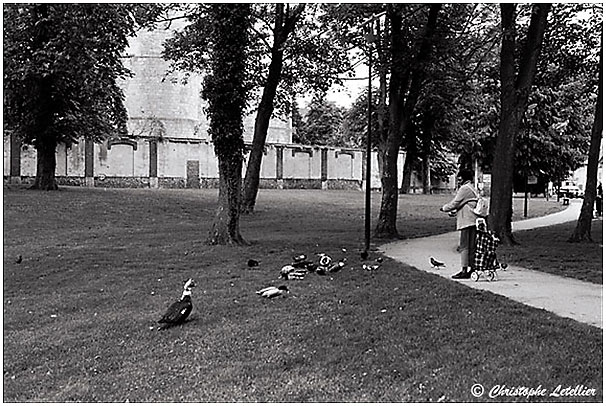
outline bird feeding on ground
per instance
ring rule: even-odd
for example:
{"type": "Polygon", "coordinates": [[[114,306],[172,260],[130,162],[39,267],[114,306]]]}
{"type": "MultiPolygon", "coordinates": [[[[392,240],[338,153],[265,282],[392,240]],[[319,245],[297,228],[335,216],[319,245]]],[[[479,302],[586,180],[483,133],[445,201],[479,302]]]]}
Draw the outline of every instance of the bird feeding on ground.
{"type": "Polygon", "coordinates": [[[338,272],[339,270],[343,269],[345,265],[346,259],[342,259],[342,260],[329,266],[328,268],[328,272],[338,272]]]}
{"type": "Polygon", "coordinates": [[[432,266],[432,267],[437,268],[444,267],[445,265],[445,263],[437,260],[432,257],[430,257],[430,262],[432,266]]]}
{"type": "Polygon", "coordinates": [[[280,273],[280,277],[284,279],[303,279],[307,273],[307,269],[297,268],[291,265],[286,265],[281,269],[280,273]]]}
{"type": "Polygon", "coordinates": [[[286,286],[282,285],[278,287],[271,286],[260,290],[255,293],[265,298],[274,298],[282,295],[290,291],[288,289],[286,286]]]}
{"type": "Polygon", "coordinates": [[[170,306],[158,323],[163,324],[159,329],[166,328],[183,323],[187,319],[193,308],[191,297],[191,289],[196,286],[194,280],[190,278],[185,282],[181,298],[170,306]]]}
{"type": "Polygon", "coordinates": [[[318,254],[320,258],[319,259],[319,263],[321,266],[328,267],[332,262],[332,258],[329,256],[323,253],[319,254],[318,254]]]}

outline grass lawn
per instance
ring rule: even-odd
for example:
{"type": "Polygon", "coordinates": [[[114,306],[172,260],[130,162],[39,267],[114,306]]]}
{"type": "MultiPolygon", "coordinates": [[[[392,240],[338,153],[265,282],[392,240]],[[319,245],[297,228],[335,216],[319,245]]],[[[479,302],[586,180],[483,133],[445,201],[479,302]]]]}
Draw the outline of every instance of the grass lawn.
{"type": "Polygon", "coordinates": [[[537,229],[521,231],[513,234],[520,246],[499,248],[500,260],[527,268],[599,284],[603,284],[603,220],[593,220],[592,229],[593,244],[581,243],[570,243],[566,240],[571,236],[576,226],[576,221],[537,229]]]}
{"type": "MultiPolygon", "coordinates": [[[[217,190],[139,190],[67,188],[55,193],[4,189],[4,353],[3,401],[164,402],[190,401],[207,402],[361,402],[478,401],[471,393],[472,384],[482,384],[487,390],[479,401],[491,401],[486,393],[496,385],[553,388],[582,385],[596,390],[596,396],[568,398],[541,398],[537,400],[602,402],[603,394],[603,330],[570,320],[385,259],[376,271],[363,271],[359,253],[363,245],[364,193],[352,191],[260,190],[256,213],[242,218],[242,234],[252,245],[243,247],[205,246],[216,204],[217,190]],[[254,291],[279,282],[279,269],[301,252],[312,258],[318,252],[349,259],[344,270],[327,276],[309,275],[303,280],[286,281],[291,291],[287,297],[270,300],[260,298],[254,291]],[[156,322],[170,303],[179,297],[183,282],[191,276],[199,282],[193,293],[194,309],[186,325],[157,332],[156,322]],[[247,261],[253,257],[261,266],[249,269],[247,261]]],[[[399,204],[399,232],[408,238],[454,231],[454,221],[437,210],[450,196],[401,196],[399,204]]],[[[555,201],[532,204],[530,216],[561,209],[555,201]]],[[[381,195],[373,194],[373,216],[375,220],[381,195]]],[[[526,397],[505,396],[495,401],[526,401],[526,397]]]]}

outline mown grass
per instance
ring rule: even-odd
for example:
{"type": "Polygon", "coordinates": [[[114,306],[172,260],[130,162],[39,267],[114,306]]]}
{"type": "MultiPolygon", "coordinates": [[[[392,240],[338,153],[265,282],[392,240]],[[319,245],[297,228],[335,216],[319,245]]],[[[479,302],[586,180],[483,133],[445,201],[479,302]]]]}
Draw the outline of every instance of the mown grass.
{"type": "MultiPolygon", "coordinates": [[[[476,401],[470,391],[472,384],[544,387],[584,385],[598,390],[597,397],[566,399],[597,402],[602,400],[602,330],[450,281],[386,259],[375,272],[362,271],[359,252],[363,245],[363,194],[359,192],[261,190],[256,213],[242,218],[242,234],[252,245],[248,247],[205,246],[218,194],[212,190],[111,190],[67,188],[56,193],[4,189],[4,401],[85,401],[164,401],[361,402],[476,401]],[[311,257],[318,252],[349,259],[345,270],[328,276],[310,275],[299,281],[287,281],[291,292],[287,298],[263,301],[254,291],[277,282],[280,268],[302,252],[311,257]],[[183,281],[192,276],[198,281],[190,323],[159,333],[155,323],[168,305],[179,296],[183,281]],[[246,264],[251,257],[260,261],[260,267],[249,268],[246,264]],[[19,254],[24,258],[20,265],[14,262],[19,254]]],[[[437,210],[450,196],[401,196],[399,230],[407,238],[452,231],[455,223],[437,210]]],[[[554,201],[531,205],[531,216],[560,209],[554,201]]],[[[379,196],[373,195],[373,215],[376,219],[379,196]]],[[[527,400],[516,397],[494,399],[502,401],[527,400]]]]}
{"type": "Polygon", "coordinates": [[[572,243],[566,242],[576,228],[576,221],[542,228],[515,232],[514,237],[520,246],[504,247],[499,248],[501,260],[527,268],[603,285],[603,221],[595,219],[592,223],[592,233],[593,243],[572,243]]]}

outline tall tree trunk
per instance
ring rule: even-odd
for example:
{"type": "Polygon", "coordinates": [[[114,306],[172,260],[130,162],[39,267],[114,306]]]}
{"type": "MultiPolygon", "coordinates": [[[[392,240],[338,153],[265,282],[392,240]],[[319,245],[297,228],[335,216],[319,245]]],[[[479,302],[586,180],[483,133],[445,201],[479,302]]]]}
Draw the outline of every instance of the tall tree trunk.
{"type": "Polygon", "coordinates": [[[600,55],[599,70],[598,95],[592,133],[589,153],[588,158],[587,175],[585,191],[581,212],[574,231],[568,241],[571,242],[592,242],[591,230],[597,185],[597,176],[599,161],[599,155],[602,137],[603,125],[603,79],[602,64],[603,44],[600,55]]]}
{"type": "MultiPolygon", "coordinates": [[[[31,189],[44,190],[58,190],[55,176],[56,168],[56,159],[57,137],[49,129],[51,128],[52,118],[49,113],[51,107],[46,107],[38,117],[37,132],[37,139],[35,146],[37,153],[36,177],[31,189]]],[[[50,88],[45,85],[40,87],[40,94],[39,100],[49,106],[51,102],[50,88]]]]}
{"type": "Polygon", "coordinates": [[[274,32],[274,42],[272,46],[271,60],[266,81],[256,117],[251,151],[244,181],[241,212],[246,213],[253,213],[258,192],[262,159],[269,126],[274,107],[274,101],[281,77],[284,55],[284,46],[289,36],[293,30],[306,5],[300,4],[295,7],[290,15],[286,15],[284,9],[285,5],[277,2],[276,6],[274,32]]]}
{"type": "Polygon", "coordinates": [[[435,118],[431,111],[429,113],[424,115],[421,147],[422,153],[422,170],[423,194],[431,194],[431,150],[433,134],[435,122],[435,118]]]}
{"type": "MultiPolygon", "coordinates": [[[[37,94],[31,95],[38,100],[39,109],[37,110],[35,130],[35,147],[37,151],[37,161],[35,181],[31,187],[32,189],[47,190],[57,190],[58,188],[55,177],[56,165],[56,158],[57,136],[52,132],[54,113],[54,105],[51,78],[53,76],[36,77],[36,85],[37,94]]],[[[44,50],[49,42],[48,26],[49,22],[48,17],[49,13],[47,4],[41,4],[35,6],[32,10],[32,17],[37,23],[37,29],[35,33],[33,44],[35,49],[44,50]]]]}
{"type": "Polygon", "coordinates": [[[404,142],[407,154],[405,163],[401,193],[408,193],[411,185],[412,173],[415,167],[414,163],[417,157],[417,139],[416,132],[412,123],[414,112],[422,91],[426,75],[425,68],[430,61],[433,42],[433,36],[437,26],[437,18],[442,5],[438,3],[430,5],[430,9],[425,31],[418,54],[417,59],[412,68],[409,90],[404,109],[404,125],[405,131],[404,138],[404,142]]]}
{"type": "Polygon", "coordinates": [[[398,153],[406,128],[411,118],[423,85],[424,74],[423,70],[431,55],[432,41],[437,24],[437,19],[441,4],[431,4],[423,39],[416,58],[415,65],[412,71],[401,69],[404,62],[403,56],[406,46],[402,37],[402,14],[394,5],[388,4],[387,14],[391,24],[391,55],[392,55],[390,84],[389,89],[389,112],[390,116],[388,137],[386,143],[384,158],[384,169],[382,173],[382,181],[383,191],[380,211],[375,233],[377,237],[392,238],[399,237],[396,225],[398,200],[397,167],[398,153]],[[409,73],[411,77],[409,85],[409,73]]]}
{"type": "Polygon", "coordinates": [[[430,156],[428,155],[424,155],[423,157],[422,170],[423,192],[423,194],[431,194],[431,175],[430,160],[430,156]]]}
{"type": "MultiPolygon", "coordinates": [[[[409,194],[412,182],[412,174],[415,168],[415,163],[418,157],[417,140],[415,130],[412,124],[411,115],[405,114],[403,118],[405,131],[404,132],[404,148],[406,152],[402,172],[402,180],[400,188],[400,194],[409,194]]],[[[412,94],[409,93],[404,109],[410,107],[409,101],[412,94]]]]}
{"type": "Polygon", "coordinates": [[[519,71],[516,78],[516,24],[515,20],[516,10],[516,4],[501,4],[502,38],[500,76],[501,82],[501,107],[499,129],[496,143],[492,170],[491,197],[491,227],[506,245],[515,244],[511,228],[512,214],[513,180],[515,147],[516,139],[527,104],[529,92],[534,78],[544,33],[546,28],[550,4],[542,4],[534,5],[526,42],[521,54],[519,71]]]}
{"type": "Polygon", "coordinates": [[[397,170],[397,159],[399,147],[397,142],[392,140],[386,146],[385,150],[380,152],[383,156],[378,160],[383,162],[381,175],[382,195],[379,217],[377,223],[375,231],[375,236],[381,238],[398,238],[399,236],[396,226],[397,214],[398,193],[397,170]]]}
{"type": "Polygon", "coordinates": [[[30,189],[45,190],[49,191],[58,189],[55,176],[56,166],[56,148],[57,144],[54,138],[43,138],[37,145],[36,149],[37,151],[37,168],[35,180],[30,189]]]}
{"type": "Polygon", "coordinates": [[[387,9],[387,15],[391,23],[391,75],[389,85],[389,105],[388,109],[389,119],[389,124],[387,132],[387,137],[381,146],[379,152],[383,166],[381,174],[382,196],[380,209],[375,231],[375,236],[381,238],[395,238],[399,237],[396,225],[398,196],[397,169],[397,162],[403,128],[403,114],[404,104],[402,96],[406,83],[403,79],[401,60],[405,45],[402,39],[402,18],[401,14],[394,5],[388,4],[387,9]]]}
{"type": "Polygon", "coordinates": [[[253,213],[256,202],[260,180],[260,172],[264,149],[271,117],[274,109],[273,103],[276,93],[280,78],[283,61],[283,52],[278,51],[273,53],[272,60],[269,69],[268,79],[264,88],[260,104],[256,115],[253,140],[247,167],[242,194],[242,207],[241,209],[243,213],[253,213]]]}
{"type": "Polygon", "coordinates": [[[376,47],[378,58],[378,68],[377,68],[379,80],[379,98],[377,106],[377,121],[378,127],[375,139],[378,140],[376,144],[378,149],[377,158],[378,173],[382,174],[384,170],[384,161],[387,145],[387,141],[389,134],[389,113],[387,101],[388,91],[387,70],[388,58],[387,45],[380,42],[384,35],[381,35],[381,26],[377,20],[376,27],[376,31],[380,34],[374,37],[377,42],[376,47]]]}
{"type": "Polygon", "coordinates": [[[405,160],[404,161],[402,173],[402,180],[399,192],[401,194],[409,194],[412,181],[412,174],[414,170],[415,155],[416,155],[412,148],[409,146],[406,150],[405,160]]]}

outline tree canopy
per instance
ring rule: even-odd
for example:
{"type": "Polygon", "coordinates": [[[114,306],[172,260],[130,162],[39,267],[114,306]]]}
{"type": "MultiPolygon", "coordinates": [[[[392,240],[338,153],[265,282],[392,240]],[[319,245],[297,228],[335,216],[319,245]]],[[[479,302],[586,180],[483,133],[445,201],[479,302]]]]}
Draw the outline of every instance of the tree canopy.
{"type": "Polygon", "coordinates": [[[129,73],[123,66],[121,60],[122,54],[128,44],[128,37],[134,34],[136,20],[131,8],[124,5],[99,4],[4,4],[4,107],[5,129],[17,136],[24,144],[32,145],[38,150],[38,169],[35,187],[50,189],[57,189],[54,178],[56,145],[61,142],[69,145],[82,137],[97,140],[126,133],[127,114],[123,103],[124,95],[117,81],[128,77],[129,73]]]}

